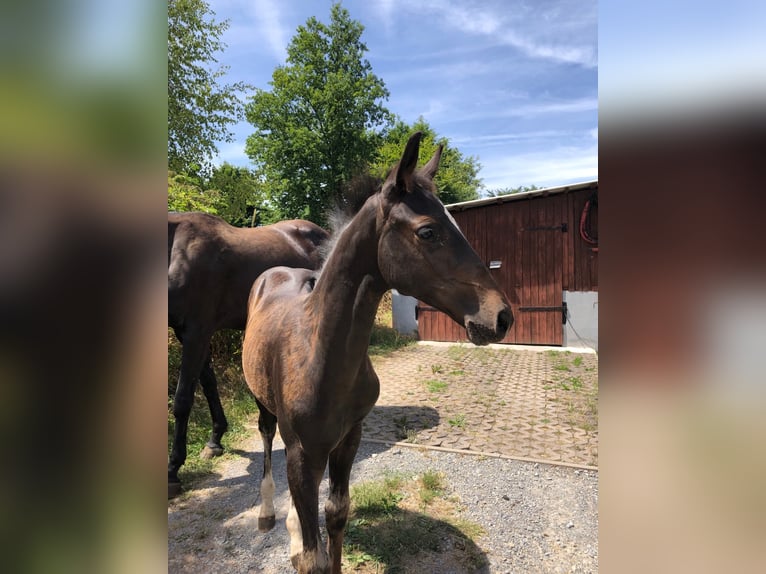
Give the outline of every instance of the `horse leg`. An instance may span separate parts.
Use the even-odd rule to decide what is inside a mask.
[[[291,504],[286,523],[290,536],[290,558],[293,566],[299,574],[329,574],[328,558],[319,533],[318,508],[318,492],[326,461],[321,464],[311,463],[302,448],[298,444],[286,445],[287,453],[287,468],[288,480],[291,497]]]
[[[341,574],[341,559],[344,534],[350,505],[349,488],[349,481],[351,469],[360,441],[362,427],[361,423],[353,427],[336,449],[330,453],[329,462],[329,475],[330,495],[325,505],[326,523],[328,534],[328,541],[327,546],[333,574]]]
[[[168,494],[169,498],[179,494],[181,490],[181,485],[178,475],[178,471],[185,461],[187,454],[187,430],[189,417],[193,403],[195,389],[206,355],[205,349],[208,341],[200,345],[197,337],[185,333],[183,339],[182,357],[178,384],[173,405],[173,414],[175,418],[175,431],[168,468]]]
[[[217,383],[214,372],[212,368],[210,352],[208,353],[200,375],[200,382],[210,410],[212,422],[212,432],[209,440],[200,454],[201,458],[208,459],[222,455],[224,451],[221,441],[222,437],[228,428],[228,423],[225,416],[218,392]]]
[[[256,402],[259,409],[259,430],[263,441],[264,463],[263,475],[260,489],[261,497],[261,506],[258,521],[258,529],[262,532],[266,532],[272,529],[275,525],[275,512],[273,500],[275,489],[272,473],[272,449],[273,441],[276,431],[277,417],[271,413],[256,399]]]

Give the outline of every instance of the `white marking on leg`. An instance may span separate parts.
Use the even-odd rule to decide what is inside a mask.
[[[286,522],[287,529],[290,535],[290,559],[292,564],[299,572],[306,571],[325,571],[329,566],[329,560],[327,552],[321,543],[321,537],[318,537],[319,544],[314,552],[304,553],[303,548],[303,541],[300,521],[294,504],[291,498],[291,502]]]
[[[263,478],[260,489],[261,497],[261,507],[259,515],[260,518],[266,518],[275,516],[274,502],[273,501],[275,490],[275,486],[271,471]]]
[[[294,504],[291,498],[289,511],[287,517],[286,523],[287,529],[290,535],[290,558],[294,565],[296,564],[295,560],[297,560],[303,550],[303,542],[300,521]]]
[[[320,544],[314,551],[302,553],[294,559],[293,564],[296,569],[300,572],[327,572],[330,566],[328,554],[324,547]],[[290,560],[293,560],[292,555]]]

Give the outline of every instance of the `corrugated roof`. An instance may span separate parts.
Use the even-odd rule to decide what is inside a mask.
[[[545,196],[573,191],[598,188],[598,179],[585,182],[577,183],[518,193],[486,198],[450,204],[444,207],[452,211],[461,211],[472,208],[488,205],[497,204],[540,196]]]

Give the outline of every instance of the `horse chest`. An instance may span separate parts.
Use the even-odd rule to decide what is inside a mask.
[[[321,437],[323,442],[328,441],[332,442],[345,436],[349,429],[363,420],[373,407],[379,395],[379,381],[371,367],[364,366],[356,376],[324,376],[314,377],[308,376],[288,381],[281,391],[282,418],[290,421],[290,426],[306,439],[310,435]]]

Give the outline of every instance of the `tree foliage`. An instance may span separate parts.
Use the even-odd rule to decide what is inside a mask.
[[[391,124],[392,116],[382,103],[389,95],[383,81],[373,74],[370,63],[364,58],[367,48],[361,39],[364,27],[350,17],[349,12],[338,3],[331,7],[330,24],[325,24],[311,16],[303,26],[299,26],[288,47],[286,64],[275,69],[270,83],[272,91],[258,90],[246,107],[246,118],[257,130],[247,139],[246,152],[257,166],[272,206],[284,217],[303,217],[322,224],[325,208],[341,200],[344,184],[371,163],[381,140],[379,129]]]
[[[251,226],[262,221],[258,208],[262,201],[261,184],[254,172],[246,168],[225,163],[221,166],[213,169],[211,176],[206,181],[205,186],[208,192],[213,191],[220,195],[223,201],[218,210],[220,216],[233,225],[241,227]]]
[[[201,211],[217,215],[233,225],[243,227],[262,222],[261,212],[256,208],[262,201],[259,182],[255,174],[249,169],[224,163],[221,167],[214,167],[209,177],[192,176],[168,171],[168,211]]]
[[[228,27],[228,21],[216,22],[209,6],[204,0],[168,0],[168,168],[177,172],[196,172],[208,163],[217,150],[216,141],[232,141],[232,134],[228,127],[242,117],[243,105],[237,94],[248,87],[242,83],[218,84],[228,68],[224,66],[216,66],[216,54],[226,48],[220,37]]]
[[[217,215],[223,203],[220,194],[214,190],[209,192],[203,191],[201,181],[196,177],[169,171],[168,176],[168,211],[200,211]]]
[[[439,144],[444,146],[435,181],[440,199],[446,204],[470,200],[479,198],[479,189],[483,186],[478,174],[480,165],[475,157],[465,157],[457,148],[450,146],[447,138],[439,137],[422,116],[411,126],[400,120],[389,130],[385,133],[384,141],[379,150],[378,160],[371,166],[371,172],[378,177],[384,177],[387,171],[399,159],[407,141],[414,132],[421,131],[423,135],[420,146],[419,165],[424,164],[430,159]]]

